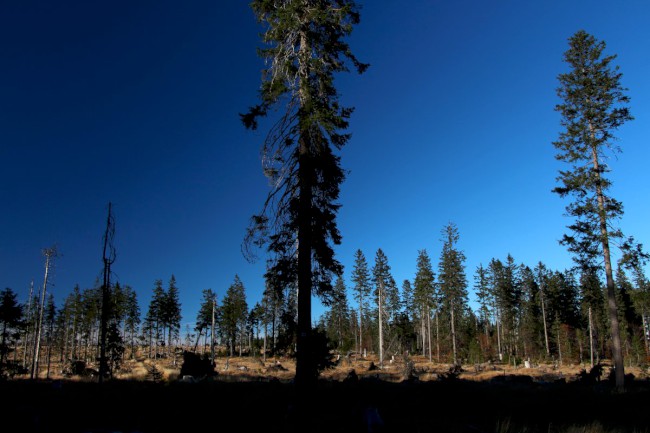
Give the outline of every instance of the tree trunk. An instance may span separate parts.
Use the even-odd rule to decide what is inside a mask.
[[[426,312],[427,310],[427,331],[428,351],[428,355],[429,361],[431,364],[432,360],[432,348],[431,327],[431,320],[430,309],[427,305]]]
[[[439,324],[438,309],[436,309],[435,317],[436,327],[436,336],[437,356],[437,362],[440,363],[440,351],[439,332]]]
[[[215,341],[214,339],[215,321],[216,300],[214,299],[213,298],[213,302],[211,314],[211,364],[214,365],[215,361]]]
[[[46,290],[51,256],[53,254],[50,250],[46,250],[45,255],[46,256],[45,271],[43,287],[41,294],[40,304],[36,332],[32,364],[31,378],[33,379],[38,378],[38,367],[41,335],[43,314],[44,314]]]
[[[426,308],[423,306],[421,314],[421,331],[422,353],[423,358],[426,354],[426,335],[425,318],[425,314]]]
[[[383,284],[381,281],[378,290],[378,307],[379,315],[378,319],[379,333],[379,364],[380,368],[383,368],[383,317],[382,300]]]
[[[589,307],[588,312],[589,335],[590,349],[590,356],[591,368],[595,367],[594,366],[594,359],[593,340],[593,335],[592,328],[593,330],[592,319],[592,312],[591,307]]]
[[[596,184],[596,189],[600,223],[600,228],[601,240],[603,251],[607,288],[608,311],[611,326],[612,344],[612,353],[614,362],[616,386],[619,391],[622,391],[624,387],[624,364],[621,344],[615,288],[615,284],[612,270],[606,213],[604,195],[601,184],[599,164],[598,156],[595,147],[592,147],[592,158],[595,174],[597,179]]]
[[[451,333],[452,340],[453,360],[454,366],[458,365],[457,355],[456,342],[455,329],[454,310],[453,299],[450,305],[451,305],[450,311]]]
[[[545,345],[547,356],[550,356],[549,340],[548,339],[547,324],[545,308],[545,303],[543,291],[544,290],[540,289],[541,301],[542,314],[543,320],[543,324],[545,341]]]
[[[32,311],[33,289],[34,289],[33,280],[31,282],[27,310],[27,325],[31,321],[32,315]],[[25,369],[27,365],[27,343],[29,339],[29,326],[25,326],[24,344],[23,351],[23,361],[22,365]]]

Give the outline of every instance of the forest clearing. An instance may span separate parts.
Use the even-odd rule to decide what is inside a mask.
[[[534,365],[529,368],[487,364],[466,366],[452,375],[449,364],[435,364],[420,356],[410,357],[412,369],[401,359],[396,358],[381,369],[376,368],[379,359],[371,355],[364,359],[344,361],[322,373],[313,397],[303,410],[307,415],[310,432],[408,432],[412,431],[463,432],[644,432],[648,431],[647,409],[650,393],[649,371],[634,366],[625,371],[634,375],[625,393],[616,392],[612,381],[608,381],[609,364],[605,361],[601,380],[580,377],[581,370],[590,371],[589,365]],[[181,376],[182,360],[151,359],[127,360],[113,378],[99,385],[90,365],[84,375],[64,376],[60,365],[52,365],[50,379],[41,378],[36,381],[17,376],[0,384],[3,411],[16,420],[22,431],[47,432],[52,431],[93,432],[230,431],[305,431],[297,426],[296,413],[301,401],[296,399],[293,383],[295,364],[291,358],[273,358],[233,357],[216,359],[215,376],[209,377]]]

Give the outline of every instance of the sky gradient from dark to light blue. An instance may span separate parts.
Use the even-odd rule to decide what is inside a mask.
[[[8,0],[0,5],[0,288],[11,287],[25,302],[31,281],[42,286],[44,261],[40,250],[56,244],[62,256],[57,259],[49,288],[59,304],[75,285],[91,288],[102,273],[102,240],[108,201],[112,202],[116,221],[114,279],[137,290],[144,314],[156,279],[167,282],[173,273],[181,292],[183,328],[195,320],[202,289],[213,288],[220,299],[238,274],[246,289],[249,307],[262,298],[264,258],[251,265],[240,250],[250,216],[259,211],[269,187],[261,171],[260,149],[266,130],[246,131],[237,115],[256,103],[263,63],[256,55],[262,31],[246,1],[54,1]],[[607,44],[606,54],[616,54],[635,118],[617,132],[623,153],[609,160],[614,196],[623,202],[626,212],[620,224],[625,233],[650,246],[648,189],[650,150],[650,4],[646,1],[500,1],[361,0],[361,21],[348,42],[359,59],[372,65],[364,75],[344,74],[336,77],[342,104],[356,108],[350,120],[351,141],[340,153],[347,178],[342,186],[338,223],[344,242],[336,248],[349,289],[355,250],[362,249],[371,267],[378,247],[386,253],[396,282],[414,278],[418,250],[427,249],[437,269],[443,227],[450,221],[458,226],[469,284],[478,265],[512,254],[516,262],[533,266],[540,260],[553,270],[571,267],[571,258],[558,242],[571,220],[563,216],[566,201],[551,193],[559,168],[552,144],[560,132],[560,115],[555,111],[557,75],[568,70],[561,58],[573,33],[582,28]],[[317,303],[312,314],[315,320],[324,310]]]

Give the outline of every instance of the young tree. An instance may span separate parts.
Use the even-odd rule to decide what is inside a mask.
[[[36,327],[34,347],[32,362],[31,378],[33,379],[38,378],[38,369],[40,349],[42,326],[45,307],[47,288],[49,274],[55,258],[59,256],[56,246],[45,249],[42,252],[45,257],[45,269],[43,286],[39,303],[38,317],[36,319]]]
[[[422,346],[422,353],[424,357],[428,346],[429,361],[432,362],[431,331],[431,320],[430,322],[431,309],[434,305],[435,287],[435,274],[430,259],[426,250],[420,250],[418,254],[414,284],[414,303],[419,314]]]
[[[390,268],[387,257],[381,249],[378,248],[375,259],[375,265],[372,270],[373,279],[372,280],[375,286],[374,296],[378,309],[378,326],[379,334],[378,338],[379,356],[379,361],[380,367],[383,367],[383,347],[384,343],[383,326],[387,321],[388,315],[386,309],[387,301],[389,297],[390,288],[395,285],[393,278],[390,273]]]
[[[21,323],[23,316],[23,308],[17,301],[17,294],[11,289],[6,287],[0,294],[0,325],[1,329],[0,350],[0,371],[4,365],[7,355],[13,350],[10,346],[11,342],[15,343],[16,339],[16,335]]]
[[[271,179],[272,189],[260,214],[253,217],[248,239],[257,246],[265,244],[274,257],[272,273],[282,277],[284,287],[298,281],[298,326],[296,384],[307,389],[316,381],[318,371],[311,359],[311,294],[327,297],[332,291],[332,276],[341,274],[343,266],[335,259],[332,244],[339,244],[341,240],[335,217],[340,206],[337,202],[344,175],[336,150],[340,150],[350,137],[345,132],[352,109],[340,106],[334,80],[335,73],[348,70],[347,60],[361,73],[366,67],[355,58],[345,40],[360,19],[354,0],[283,0],[279,1],[255,0],[250,4],[258,19],[265,27],[263,42],[268,46],[258,52],[268,62],[260,94],[261,103],[242,116],[244,126],[255,129],[258,118],[267,114],[271,108],[284,103],[286,111],[269,131],[263,147],[264,172]]]
[[[486,344],[488,343],[490,319],[494,304],[493,293],[490,289],[489,284],[488,272],[480,263],[475,272],[474,279],[474,291],[476,295],[479,307],[479,312],[478,316],[483,323],[484,331],[486,339]]]
[[[145,319],[145,329],[147,332],[149,343],[149,357],[151,358],[152,347],[154,350],[154,356],[158,357],[158,344],[161,337],[161,329],[164,323],[163,318],[163,314],[166,295],[163,287],[162,280],[158,279],[154,283],[153,293]]]
[[[124,323],[125,329],[129,334],[129,339],[131,350],[130,355],[131,359],[135,359],[135,339],[141,322],[139,302],[138,304],[136,291],[127,285],[125,288],[125,321]]]
[[[327,329],[333,331],[328,333],[336,343],[336,348],[339,350],[345,350],[350,345],[344,344],[348,336],[348,324],[350,311],[348,304],[345,284],[342,277],[338,277],[334,286],[334,294],[329,313],[329,321]]]
[[[366,305],[371,289],[371,279],[366,258],[361,250],[357,250],[354,255],[355,261],[351,278],[354,284],[354,297],[357,302],[358,308],[358,328],[359,332],[358,339],[358,347],[357,352],[363,352],[363,319],[366,315],[367,306]]]
[[[241,340],[241,333],[242,329],[245,325],[248,313],[248,306],[246,301],[245,288],[239,277],[236,275],[232,284],[227,290],[222,302],[221,311],[221,329],[224,334],[224,340],[228,343],[229,347],[230,356],[234,356],[234,349],[238,336],[240,337],[240,346],[243,342]]]
[[[561,114],[561,124],[565,129],[553,144],[558,151],[556,158],[571,165],[569,170],[561,171],[558,180],[562,185],[553,190],[562,197],[571,196],[575,200],[566,207],[567,214],[575,218],[575,222],[569,226],[570,234],[565,234],[561,242],[575,255],[578,262],[591,261],[600,254],[604,263],[607,289],[607,301],[617,388],[622,389],[624,385],[624,367],[617,311],[615,285],[612,266],[611,247],[613,243],[623,238],[621,231],[612,227],[613,223],[623,215],[623,205],[607,193],[612,183],[605,176],[609,169],[605,162],[608,152],[617,154],[621,150],[614,145],[614,131],[628,121],[633,119],[627,106],[630,98],[623,93],[628,90],[621,85],[621,74],[618,66],[611,66],[616,55],[602,56],[606,44],[581,29],[569,39],[569,48],[564,54],[564,61],[570,66],[571,70],[558,76],[559,84],[557,94],[563,101],[554,108]],[[623,245],[632,249],[630,242],[626,241]]]
[[[457,226],[453,223],[449,223],[442,231],[443,237],[443,247],[439,264],[439,272],[438,276],[443,306],[449,316],[451,333],[453,360],[454,366],[459,364],[456,332],[457,322],[461,320],[467,307],[468,300],[467,283],[464,264],[465,258],[465,254],[456,247],[459,239],[459,234]]]
[[[163,299],[163,304],[162,318],[167,328],[168,333],[167,340],[168,354],[171,354],[174,339],[179,336],[182,317],[181,312],[181,304],[179,298],[179,290],[176,284],[175,276],[172,273],[168,285],[168,289]]]
[[[202,291],[203,298],[198,311],[196,321],[195,329],[198,333],[194,348],[195,352],[203,332],[209,329],[213,331],[212,327],[213,319],[216,307],[216,293],[214,293],[212,289],[206,289]],[[212,336],[210,341],[214,341],[214,336]]]

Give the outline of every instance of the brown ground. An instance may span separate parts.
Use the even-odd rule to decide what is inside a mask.
[[[216,380],[231,381],[266,381],[276,379],[282,382],[290,382],[295,374],[295,361],[290,358],[279,358],[267,357],[265,362],[261,358],[245,357],[234,357],[230,358],[218,357],[216,361]],[[530,376],[536,382],[551,382],[561,379],[571,382],[576,379],[581,370],[590,371],[590,365],[565,364],[560,366],[549,364],[533,365],[529,368],[504,364],[486,364],[476,365],[464,365],[458,378],[473,381],[488,381],[497,376]],[[337,366],[321,373],[321,379],[343,381],[353,369],[358,378],[377,378],[384,381],[396,383],[404,380],[405,365],[403,360],[397,358],[392,362],[388,360],[382,369],[373,369],[371,365],[377,366],[379,362],[376,356],[370,355],[366,358],[354,358],[349,361],[342,357]],[[154,365],[163,375],[164,381],[173,381],[180,380],[180,370],[182,362],[180,358],[175,361],[164,359],[155,360],[143,359],[125,361],[121,370],[115,374],[117,379],[142,381],[148,379],[148,367]],[[414,364],[414,375],[421,381],[434,381],[449,372],[450,364],[430,363],[427,357],[413,355],[410,359]],[[60,365],[53,364],[50,371],[50,380],[65,379],[88,381],[88,378],[64,377]],[[639,379],[650,379],[649,370],[638,367],[627,366],[625,372]],[[609,373],[611,364],[607,361],[603,362],[605,374]],[[46,373],[45,368],[41,368],[40,378],[45,378]],[[96,370],[97,366],[89,365]]]
[[[382,370],[370,370],[371,363],[377,364],[376,357],[343,363],[323,373],[315,391],[306,398],[290,385],[295,369],[292,359],[268,359],[264,363],[252,358],[217,358],[217,378],[189,384],[180,379],[180,361],[175,367],[170,360],[155,360],[156,367],[166,379],[155,384],[148,376],[152,360],[128,361],[123,372],[117,375],[118,380],[99,385],[96,378],[61,378],[61,374],[51,374],[51,380],[34,381],[22,380],[0,381],[0,408],[14,420],[20,420],[21,429],[5,430],[0,423],[0,431],[105,433],[119,431],[126,433],[191,432],[196,431],[330,433],[336,432],[373,433],[404,432],[525,433],[649,433],[650,429],[647,414],[650,386],[646,373],[634,368],[625,370],[640,379],[622,395],[607,386],[584,386],[574,380],[583,367],[566,365],[556,368],[546,365],[515,369],[511,366],[464,366],[458,380],[438,380],[449,371],[449,365],[430,364],[426,358],[411,357],[418,380],[403,380],[404,361],[388,362]],[[360,380],[345,380],[353,369]],[[273,371],[278,362],[286,371]],[[507,380],[494,380],[503,375]]]

